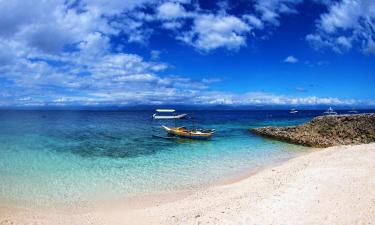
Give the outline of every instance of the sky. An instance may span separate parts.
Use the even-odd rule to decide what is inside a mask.
[[[269,105],[284,106],[319,105],[362,106],[375,107],[375,0],[225,0],[219,1],[177,0],[173,1],[161,0],[25,0],[0,0],[0,107],[19,106],[25,107],[62,106],[98,106],[161,105],[165,104],[242,106],[247,105],[265,106]]]

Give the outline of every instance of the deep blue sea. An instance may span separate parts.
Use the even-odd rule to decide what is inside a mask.
[[[52,203],[62,203],[83,202],[115,198],[136,196],[145,194],[190,189],[211,185],[225,179],[296,156],[310,150],[309,148],[287,144],[259,137],[249,132],[248,128],[272,125],[292,125],[302,123],[316,116],[321,115],[323,111],[301,111],[296,114],[291,114],[287,111],[193,111],[180,111],[194,116],[195,125],[206,128],[212,128],[217,131],[211,141],[169,140],[151,137],[154,133],[164,134],[158,126],[174,122],[163,121],[159,122],[151,120],[152,111],[64,111],[60,110],[42,111],[21,111],[2,110],[0,114],[0,200],[25,204],[44,205]],[[191,120],[178,120],[177,125],[191,125]]]

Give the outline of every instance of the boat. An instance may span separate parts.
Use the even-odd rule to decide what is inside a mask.
[[[348,112],[350,113],[354,113],[354,114],[358,113],[357,109],[356,111],[355,108],[353,108]]]
[[[335,115],[338,113],[336,112],[335,112],[330,106],[328,110],[324,112],[324,114],[331,115]]]
[[[173,115],[159,115],[155,113],[152,117],[155,119],[166,119],[164,120],[173,119],[174,121],[174,126],[169,126],[163,125],[160,127],[166,131],[168,136],[167,137],[159,134],[153,134],[154,137],[162,138],[167,139],[185,138],[196,139],[205,140],[209,139],[213,136],[214,132],[214,129],[200,129],[195,127],[194,118],[193,116],[189,116],[189,120],[190,119],[192,119],[192,129],[189,129],[184,126],[176,126],[176,123],[177,119],[180,119],[188,117],[188,115],[187,114],[183,114],[175,115],[175,110],[173,109],[157,109],[156,112],[159,113],[173,113]]]
[[[292,114],[298,113],[298,111],[294,109],[291,109],[290,112]]]
[[[181,114],[175,115],[175,110],[173,109],[157,109],[156,112],[158,112],[153,114],[152,117],[155,119],[182,119],[187,117],[187,114]],[[170,113],[174,113],[171,115],[162,115],[164,114],[160,115],[160,114],[159,115],[157,113]]]
[[[196,139],[205,140],[210,139],[213,135],[215,130],[213,129],[203,130],[205,129],[188,129],[185,127],[169,127],[162,125],[164,126],[162,126],[167,133],[172,136],[176,136],[184,138]]]

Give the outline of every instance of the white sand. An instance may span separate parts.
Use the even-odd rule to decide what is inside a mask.
[[[375,143],[366,145],[333,147],[313,152],[290,160],[278,166],[266,169],[241,181],[227,185],[217,186],[190,194],[182,194],[179,198],[173,197],[168,200],[162,200],[165,196],[152,199],[151,207],[140,204],[129,207],[130,202],[125,202],[88,209],[52,209],[54,210],[17,208],[0,203],[0,224],[144,224],[375,224]]]

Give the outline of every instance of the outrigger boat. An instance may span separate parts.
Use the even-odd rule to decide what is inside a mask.
[[[210,139],[213,135],[215,130],[213,129],[206,130],[200,129],[190,129],[190,130],[185,127],[170,127],[172,128],[162,125],[164,126],[162,126],[167,133],[172,136],[177,136],[185,138],[196,139],[205,140]]]
[[[331,115],[337,115],[337,111],[336,113],[330,106],[328,110],[324,112],[324,114]]]
[[[355,113],[353,114],[359,113],[357,112],[359,111],[355,110],[354,106],[349,112],[350,113]]]
[[[291,109],[290,112],[292,114],[298,113],[299,112],[295,109]]]
[[[176,115],[174,114],[175,110],[173,109],[157,109],[156,112],[161,113],[173,113],[173,115],[158,115],[157,113],[153,114],[152,118],[153,117],[155,119],[181,119],[187,117],[187,114],[182,114]]]

